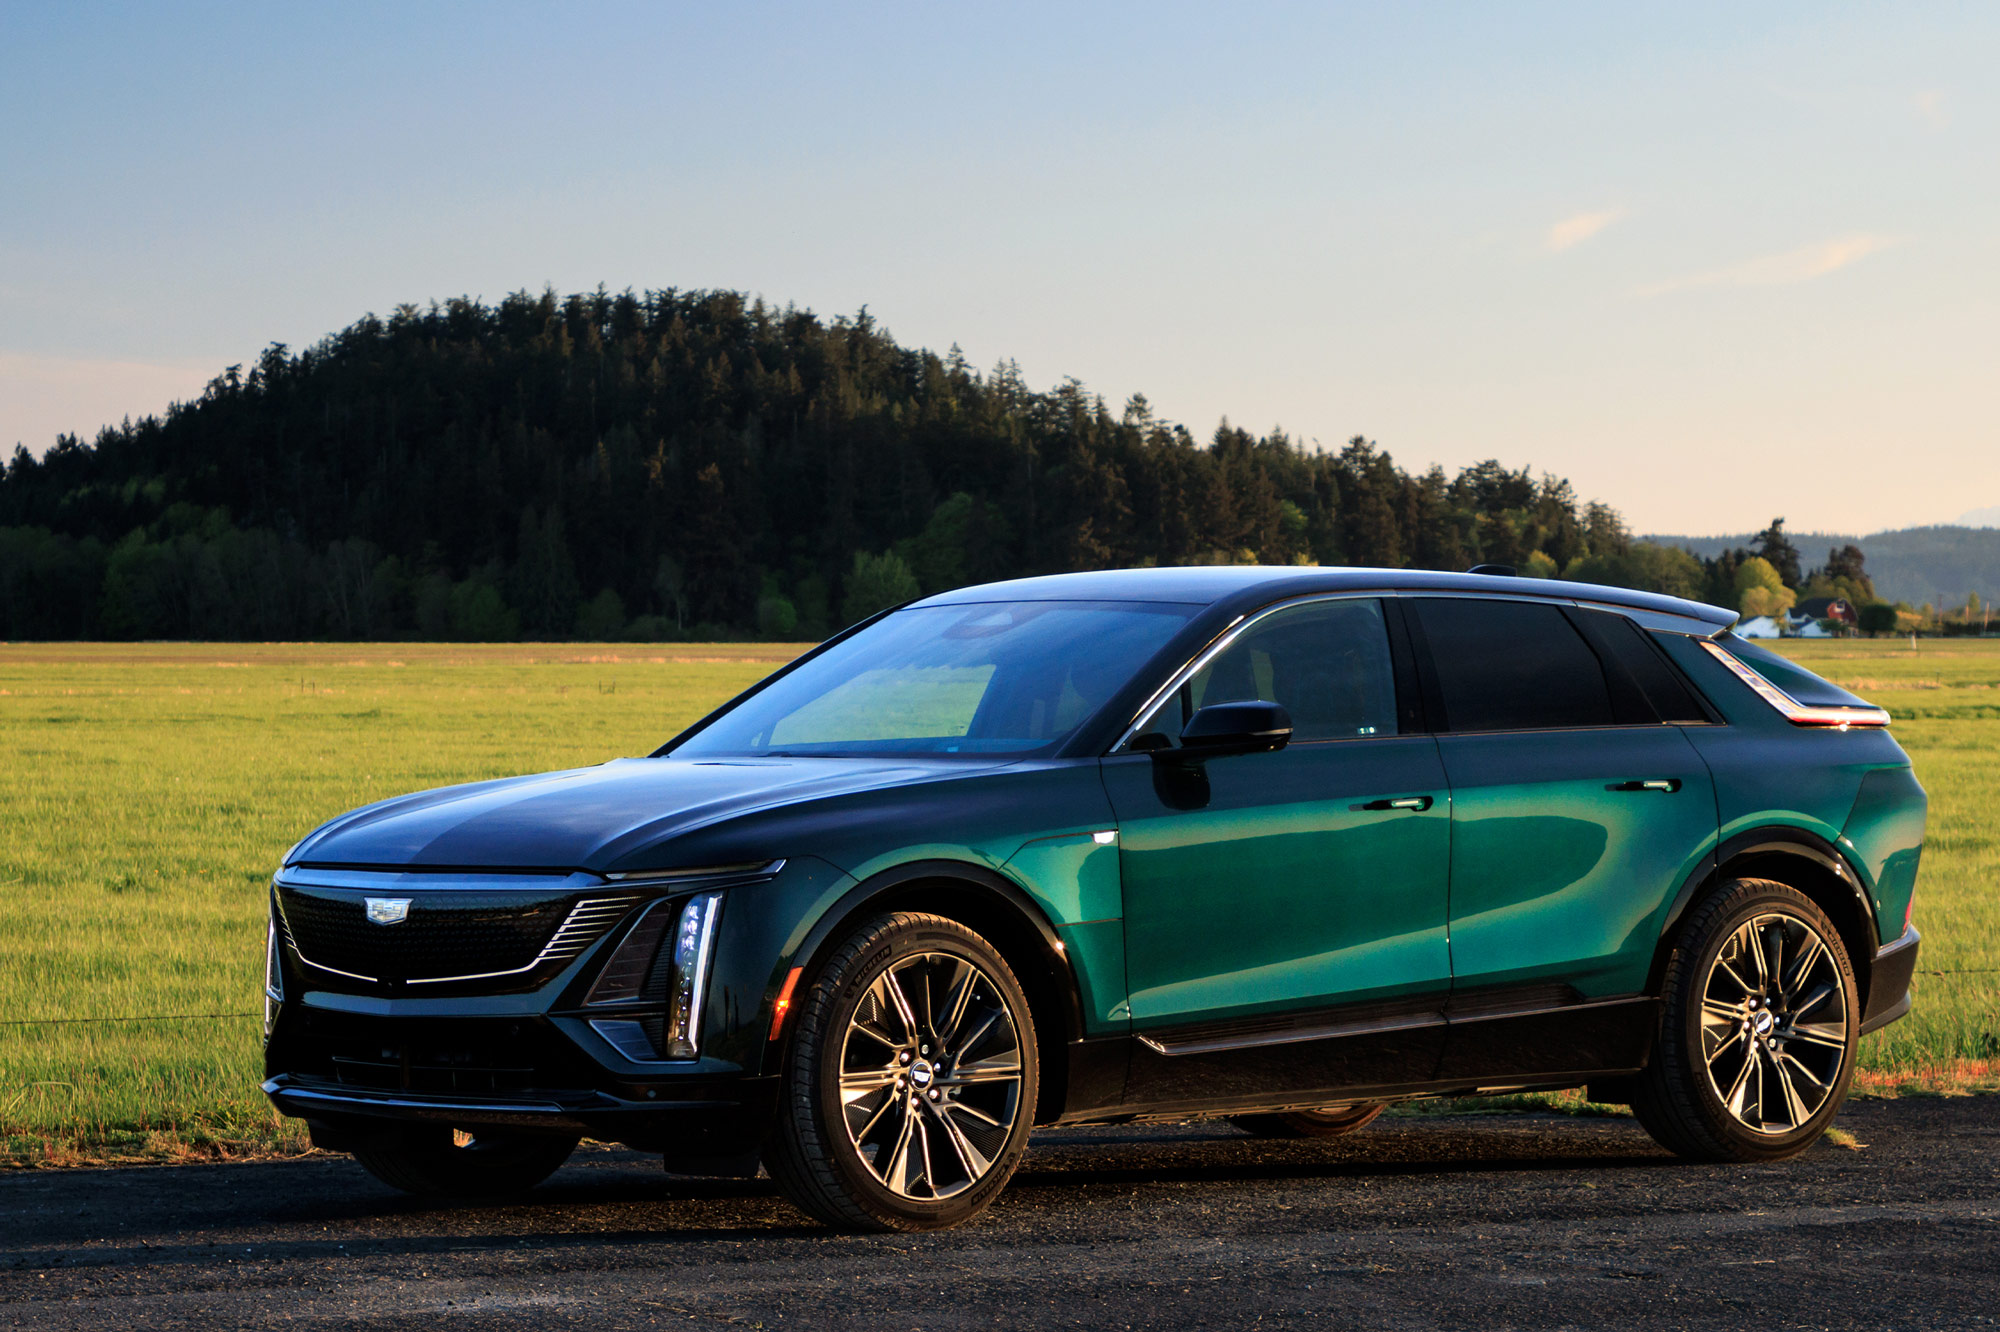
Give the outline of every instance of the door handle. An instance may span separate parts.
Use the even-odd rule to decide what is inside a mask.
[[[1398,810],[1421,811],[1427,810],[1434,804],[1431,796],[1414,796],[1410,797],[1379,799],[1352,807],[1356,810],[1365,811],[1383,811]]]
[[[1666,793],[1678,792],[1682,784],[1679,779],[1641,779],[1612,784],[1606,788],[1612,791],[1630,792],[1651,791]]]

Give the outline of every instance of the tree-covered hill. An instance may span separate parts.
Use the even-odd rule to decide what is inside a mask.
[[[84,442],[65,436],[39,460],[19,448],[0,478],[0,636],[23,637],[660,637],[751,632],[808,637],[917,592],[1026,573],[1125,565],[1243,561],[1463,568],[1482,560],[1700,593],[1700,566],[1687,556],[1632,546],[1615,511],[1579,501],[1565,481],[1487,462],[1449,477],[1438,467],[1412,475],[1360,436],[1335,453],[1222,425],[1206,443],[1153,415],[1139,396],[1115,412],[1074,380],[1037,393],[1008,362],[982,375],[959,356],[902,348],[867,315],[829,320],[716,291],[599,292],[590,295],[516,294],[492,305],[464,299],[367,318],[297,354],[274,344],[252,368],[229,367],[198,400]]]
[[[1793,535],[1793,540],[1803,551],[1852,545],[1863,552],[1877,593],[1888,601],[1917,606],[1927,603],[1940,607],[1960,606],[1973,596],[1986,603],[2000,597],[2000,529],[1946,525],[1902,529],[1861,536],[1815,533]],[[1754,544],[1755,535],[1709,537],[1649,536],[1644,541],[1690,549],[1697,557],[1712,558],[1734,548]]]

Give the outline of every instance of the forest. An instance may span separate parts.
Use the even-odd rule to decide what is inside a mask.
[[[1742,550],[1704,561],[1684,550],[1634,542],[1612,507],[1580,499],[1565,480],[1487,461],[1457,472],[1406,470],[1365,436],[1332,450],[1223,423],[1204,442],[1133,397],[1116,411],[1074,379],[1037,392],[1008,361],[982,374],[954,348],[944,355],[901,347],[867,312],[829,319],[722,291],[605,292],[515,294],[491,304],[465,298],[368,317],[300,352],[274,343],[251,367],[229,366],[196,400],[84,440],[64,435],[39,459],[19,447],[0,475],[0,636],[9,639],[809,639],[918,594],[1009,576],[1119,566],[1246,562],[1462,569],[1479,562],[1736,603]]]

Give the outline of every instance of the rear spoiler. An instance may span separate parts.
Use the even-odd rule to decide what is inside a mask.
[[[1872,706],[1811,706],[1800,703],[1713,640],[1703,639],[1700,645],[1768,704],[1795,725],[1845,730],[1851,727],[1887,727],[1892,720],[1886,709]]]

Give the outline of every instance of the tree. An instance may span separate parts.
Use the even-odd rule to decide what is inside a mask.
[[[1768,563],[1777,574],[1782,587],[1795,588],[1802,582],[1799,552],[1783,531],[1784,517],[1776,517],[1756,539],[1755,554]]]
[[[604,588],[578,611],[576,623],[576,637],[588,641],[609,641],[617,639],[623,635],[627,622],[623,600],[613,589]]]
[[[1746,618],[1777,615],[1789,609],[1796,602],[1796,594],[1782,583],[1778,571],[1762,556],[1752,556],[1738,566],[1735,578],[1736,601],[1741,614]]]
[[[1857,611],[1858,629],[1869,636],[1884,633],[1895,633],[1898,627],[1898,614],[1894,605],[1877,601],[1861,605]]]
[[[1478,560],[1566,568],[1583,556],[1607,560],[1597,576],[1649,587],[1672,572],[1625,560],[1629,539],[1615,511],[1585,502],[1565,480],[1491,462],[1412,475],[1361,435],[1331,450],[1222,423],[1203,443],[1136,396],[1118,413],[1074,380],[1038,393],[1006,362],[982,376],[963,359],[900,346],[869,316],[825,318],[725,291],[599,291],[564,297],[550,290],[395,307],[298,349],[278,345],[216,377],[197,401],[101,432],[93,443],[63,435],[39,458],[19,449],[0,471],[0,613],[14,637],[140,632],[191,637],[502,634],[508,621],[547,637],[575,633],[587,590],[611,591],[637,619],[620,633],[747,632],[769,619],[762,605],[773,577],[805,634],[830,628],[856,553],[895,552],[923,590],[1075,568],[1245,559],[1462,569]],[[1721,602],[1735,602],[1732,564],[1715,572]]]
[[[884,609],[913,599],[921,595],[921,588],[908,566],[893,552],[872,555],[857,551],[846,579],[842,607],[845,618],[851,625]]]

